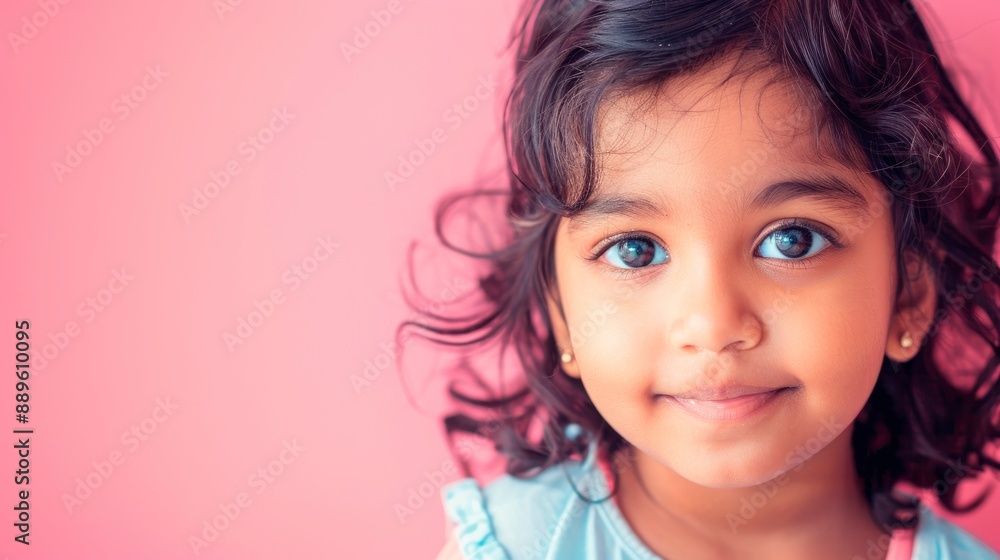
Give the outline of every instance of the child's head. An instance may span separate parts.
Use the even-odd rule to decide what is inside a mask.
[[[568,376],[580,379],[599,414],[627,441],[689,480],[710,487],[747,486],[772,480],[820,449],[814,442],[806,452],[794,453],[811,440],[831,442],[857,417],[872,391],[885,356],[904,362],[915,354],[933,316],[936,296],[932,281],[922,280],[912,297],[894,308],[895,244],[891,218],[877,178],[856,170],[850,161],[839,161],[831,140],[807,133],[816,127],[811,104],[791,82],[774,81],[765,69],[729,80],[731,60],[668,82],[655,99],[639,94],[608,103],[599,121],[597,147],[602,172],[588,209],[558,222],[552,256],[557,289],[548,307],[558,345],[574,355],[562,368]],[[718,400],[752,393],[743,406],[720,408]],[[898,340],[906,329],[915,334],[916,345],[903,349]],[[767,398],[767,411],[739,421],[733,417],[754,411]],[[693,398],[677,402],[657,395]]]
[[[564,426],[577,422],[596,438],[606,457],[630,444],[691,481],[709,487],[743,487],[768,481],[833,446],[853,447],[855,466],[879,520],[889,523],[900,505],[890,499],[890,489],[899,480],[930,488],[948,472],[970,477],[985,465],[998,466],[983,450],[997,436],[998,270],[991,257],[1000,206],[996,197],[1000,176],[995,150],[948,80],[912,4],[870,0],[704,1],[542,1],[526,6],[505,130],[512,176],[509,209],[511,245],[487,255],[493,271],[480,281],[490,312],[458,327],[430,327],[437,335],[481,343],[495,337],[514,344],[526,377],[524,390],[477,402],[456,393],[463,402],[504,410],[503,423],[456,414],[445,420],[449,430],[478,432],[496,441],[514,475],[565,460],[586,443],[565,437]],[[719,409],[710,402],[749,393],[743,405]],[[948,125],[969,135],[974,152],[965,154]],[[962,364],[962,348],[989,349],[985,362],[970,352]],[[941,496],[949,506],[955,493],[952,475]],[[542,425],[542,435],[534,437],[530,419]]]

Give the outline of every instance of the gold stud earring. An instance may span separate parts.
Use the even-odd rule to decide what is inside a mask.
[[[568,351],[564,350],[561,355],[561,360],[563,363],[567,363],[567,364],[573,360],[573,354]]]
[[[900,340],[900,344],[902,348],[907,349],[913,346],[914,342],[912,337],[909,331],[905,331],[902,335]]]

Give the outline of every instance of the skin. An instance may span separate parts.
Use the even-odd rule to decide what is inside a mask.
[[[869,558],[869,547],[886,533],[871,518],[856,475],[850,445],[851,426],[873,389],[884,355],[901,363],[913,358],[933,315],[936,296],[930,271],[909,254],[910,288],[896,301],[895,240],[884,186],[874,177],[833,157],[824,132],[817,136],[813,100],[800,82],[779,78],[766,68],[724,82],[735,61],[727,59],[667,84],[659,95],[627,94],[607,101],[599,114],[598,147],[602,168],[597,194],[641,195],[669,205],[668,215],[604,216],[570,232],[571,218],[560,218],[554,248],[556,279],[548,304],[557,343],[574,357],[562,366],[566,374],[580,379],[601,416],[632,445],[614,462],[622,477],[617,504],[639,538],[654,552],[670,560],[741,558]],[[749,419],[707,422],[656,396],[728,383],[787,388]],[[810,198],[789,199],[767,208],[751,210],[745,202],[771,182],[832,175],[855,187],[864,197],[864,211],[852,213]],[[782,259],[773,233],[784,219],[802,218],[836,233],[840,248],[825,241],[816,229],[807,256]],[[605,244],[612,235],[629,232],[649,242],[638,247],[659,247],[666,256],[631,269],[630,278],[620,277],[625,261],[613,259],[623,245]],[[899,336],[907,329],[914,335],[914,346],[902,349]],[[743,168],[743,178],[733,182],[734,171]]]

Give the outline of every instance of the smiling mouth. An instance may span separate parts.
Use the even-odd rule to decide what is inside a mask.
[[[738,420],[747,418],[772,404],[781,397],[790,392],[794,387],[763,388],[759,387],[734,386],[673,395],[655,395],[656,400],[675,405],[681,410],[700,419],[715,421]]]

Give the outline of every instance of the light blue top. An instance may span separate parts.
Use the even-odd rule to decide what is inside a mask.
[[[470,560],[570,559],[575,560],[663,560],[644,545],[631,529],[612,498],[594,504],[584,501],[574,492],[566,475],[570,477],[580,493],[594,500],[604,498],[608,493],[604,472],[595,464],[596,446],[592,443],[585,461],[571,461],[548,468],[530,480],[505,475],[481,489],[473,477],[457,480],[442,487],[441,494],[447,516],[453,522],[463,558]],[[939,517],[924,505],[913,543],[913,560],[954,560],[977,559],[1000,560],[999,556],[961,528]],[[865,558],[866,550],[857,557]]]

